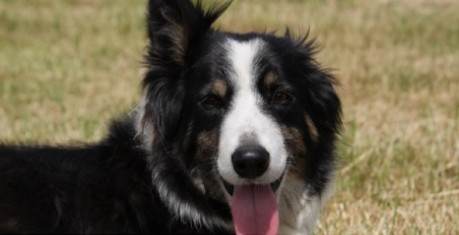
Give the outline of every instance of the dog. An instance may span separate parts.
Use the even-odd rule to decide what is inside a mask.
[[[147,7],[147,32],[149,41],[145,55],[147,69],[143,81],[143,97],[132,113],[112,122],[108,135],[97,143],[78,146],[0,145],[0,233],[136,233],[183,234],[312,234],[321,207],[325,201],[332,185],[336,160],[336,144],[341,126],[341,104],[335,88],[336,78],[314,58],[317,50],[313,42],[305,37],[298,39],[287,30],[283,36],[265,32],[239,33],[225,32],[212,27],[214,22],[231,3],[225,2],[208,7],[186,0],[151,0]]]

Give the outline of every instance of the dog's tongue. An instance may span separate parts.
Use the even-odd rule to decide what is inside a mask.
[[[278,231],[279,220],[278,215],[278,211],[274,194],[269,184],[265,185],[250,185],[234,186],[234,191],[232,199],[232,207],[231,205],[234,226],[237,235],[276,235]]]

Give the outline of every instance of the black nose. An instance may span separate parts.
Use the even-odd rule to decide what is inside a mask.
[[[236,172],[240,177],[247,178],[255,178],[262,175],[267,169],[269,165],[269,154],[266,149],[261,146],[257,145],[253,145],[249,146],[244,146],[237,148],[235,152],[232,155],[232,159],[233,167]]]

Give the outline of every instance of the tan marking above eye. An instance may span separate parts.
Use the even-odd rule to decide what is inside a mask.
[[[278,83],[279,79],[278,75],[274,72],[273,71],[269,71],[264,77],[264,83],[266,87],[271,87]]]
[[[223,79],[220,78],[216,79],[212,82],[211,89],[214,94],[220,97],[225,97],[226,94],[228,90],[228,87],[226,81]]]

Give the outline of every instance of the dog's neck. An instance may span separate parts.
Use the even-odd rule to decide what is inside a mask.
[[[326,196],[322,196],[316,195],[310,196],[304,182],[300,180],[290,178],[287,185],[283,185],[279,199],[280,227],[279,234],[302,235],[309,235],[313,233],[320,210],[326,200]]]

